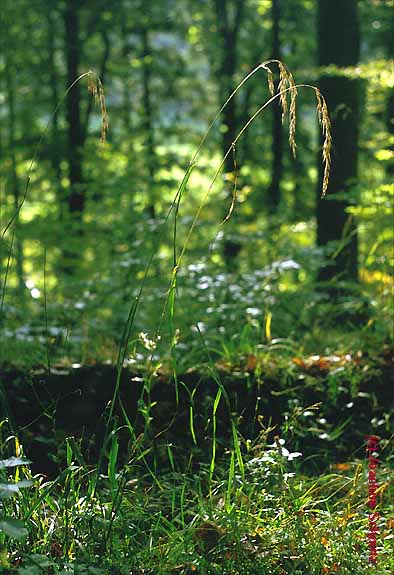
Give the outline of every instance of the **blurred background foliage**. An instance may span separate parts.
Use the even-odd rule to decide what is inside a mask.
[[[4,31],[0,64],[1,196],[1,360],[34,364],[60,360],[86,362],[114,360],[130,304],[138,294],[149,258],[154,253],[130,342],[130,358],[142,358],[149,351],[149,340],[137,336],[141,331],[154,337],[172,278],[175,210],[165,219],[194,152],[214,116],[236,85],[258,64],[273,57],[285,62],[298,83],[320,85],[327,99],[333,125],[332,178],[327,198],[320,201],[321,149],[313,91],[300,89],[297,104],[297,156],[293,159],[287,143],[288,127],[276,102],[259,115],[237,143],[199,215],[179,270],[175,313],[177,348],[181,356],[200,346],[202,333],[213,350],[243,350],[244,342],[259,344],[278,338],[289,338],[319,353],[329,346],[359,345],[360,333],[378,347],[391,339],[393,238],[393,1],[274,0],[35,0],[5,0],[2,12]],[[265,73],[262,69],[245,84],[219,118],[202,149],[176,214],[178,255],[222,157],[248,119],[270,97]],[[67,90],[77,77],[91,70],[101,78],[110,126],[104,144],[100,143],[102,112],[87,88],[91,73]],[[163,346],[175,335],[165,321],[161,329]],[[231,219],[222,224],[231,204],[234,187],[237,201]]]

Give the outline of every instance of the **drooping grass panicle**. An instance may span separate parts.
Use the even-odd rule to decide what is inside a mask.
[[[107,111],[105,98],[103,86],[101,81],[99,77],[95,74],[91,73],[88,78],[88,89],[98,104],[100,108],[101,120],[101,124],[100,143],[103,144],[105,143],[106,137],[109,127],[108,115]]]
[[[278,65],[280,74],[280,79],[278,87],[278,92],[281,93],[280,101],[282,106],[282,122],[283,122],[287,112],[289,116],[289,142],[293,155],[295,155],[296,149],[295,135],[296,123],[296,106],[297,88],[296,90],[294,79],[291,73],[285,65],[280,61],[278,61]],[[290,106],[288,106],[287,99],[288,90],[290,93]]]
[[[279,73],[280,77],[277,90],[280,95],[280,102],[282,109],[282,123],[284,122],[286,115],[288,111],[287,97],[287,93],[286,89],[289,84],[289,77],[286,69],[282,62],[278,61]]]
[[[332,145],[331,126],[327,105],[325,99],[320,91],[317,87],[314,87],[317,104],[317,112],[319,121],[324,139],[322,149],[322,155],[324,170],[323,170],[322,193],[322,198],[326,195],[328,187],[330,174],[331,162],[331,149]]]
[[[295,138],[296,126],[296,105],[297,89],[294,83],[291,85],[290,96],[289,122],[289,144],[294,158],[296,155],[296,142]]]
[[[296,98],[298,93],[293,76],[286,66],[280,60],[271,60],[260,65],[267,73],[267,77],[268,85],[271,96],[274,96],[275,92],[275,87],[273,79],[273,73],[268,64],[276,64],[279,70],[279,80],[277,90],[277,92],[280,96],[280,105],[282,109],[282,123],[288,114],[289,124],[289,144],[294,157],[296,153],[296,142],[295,138],[296,124]],[[287,99],[288,93],[290,93],[290,105],[288,104]]]
[[[271,96],[274,96],[275,92],[275,88],[273,78],[273,73],[272,71],[267,64],[268,63],[263,63],[259,66],[267,72],[267,77],[268,85]]]

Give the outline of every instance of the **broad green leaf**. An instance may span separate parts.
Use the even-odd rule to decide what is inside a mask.
[[[5,468],[13,467],[21,465],[27,465],[31,463],[31,461],[27,459],[19,457],[11,457],[9,458],[4,460],[0,460],[0,469]]]
[[[0,498],[5,498],[10,497],[15,494],[18,493],[21,488],[28,487],[32,485],[32,481],[27,480],[23,480],[16,483],[0,483]]]
[[[4,532],[8,536],[15,539],[23,539],[28,535],[28,531],[25,526],[23,522],[19,520],[11,518],[3,518],[0,522],[0,530]]]

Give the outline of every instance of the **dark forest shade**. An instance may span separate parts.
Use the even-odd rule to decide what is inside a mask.
[[[359,121],[360,81],[334,73],[322,73],[319,83],[331,114],[333,146],[331,176],[326,200],[320,201],[320,188],[317,206],[317,242],[321,247],[333,242],[330,252],[331,258],[329,263],[320,269],[319,280],[328,281],[334,278],[345,280],[357,280],[358,272],[357,256],[358,248],[356,222],[346,211],[352,202],[345,196],[357,186]],[[319,42],[318,57],[319,66],[335,65],[337,68],[357,65],[359,57],[359,27],[356,0],[319,0],[318,25]],[[339,193],[344,196],[335,200],[329,197]],[[323,175],[320,167],[320,182]]]

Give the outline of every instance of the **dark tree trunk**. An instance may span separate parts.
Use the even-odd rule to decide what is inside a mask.
[[[329,262],[320,269],[319,280],[327,282],[334,279],[356,281],[358,277],[358,250],[357,227],[353,216],[346,212],[352,201],[348,197],[350,191],[353,196],[353,204],[358,172],[359,99],[360,81],[335,73],[329,74],[323,73],[320,78],[320,88],[327,102],[331,116],[333,145],[331,174],[327,200],[321,202],[320,197],[321,186],[319,186],[319,199],[317,205],[317,242],[319,246],[327,246]],[[319,42],[319,66],[326,66],[333,64],[338,67],[356,66],[359,58],[359,30],[357,8],[357,0],[319,0],[319,16],[318,20]],[[321,161],[319,157],[320,183],[322,176]],[[341,195],[337,198],[330,198],[333,194]]]
[[[251,115],[251,105],[253,101],[253,94],[260,91],[261,83],[261,78],[257,75],[249,80],[243,87],[240,96],[241,101],[238,101],[238,105],[239,111],[237,115],[237,119],[238,129],[241,129],[247,122]],[[248,128],[243,134],[238,146],[237,163],[241,167],[247,162],[253,160],[253,154],[254,146],[252,131]],[[251,65],[251,69],[259,65],[262,60],[262,54],[264,46],[264,37],[261,41],[255,42],[251,48],[251,54],[250,59]],[[251,30],[250,34],[260,34],[260,22]],[[243,175],[242,179],[243,183],[247,183],[248,177]]]
[[[390,137],[389,151],[391,152],[391,159],[387,163],[387,168],[386,172],[390,183],[392,183],[393,178],[394,174],[394,163],[393,159],[394,149],[394,91],[391,90],[387,100],[386,109],[386,125],[388,133]],[[394,57],[394,35],[392,34],[392,30],[389,29],[389,32],[387,38],[385,38],[386,42],[387,58],[392,60]]]
[[[281,198],[280,187],[283,170],[283,140],[282,117],[282,112],[279,100],[272,103],[273,116],[272,121],[272,174],[271,183],[269,189],[269,203],[270,209],[273,213],[277,212]],[[280,27],[281,13],[281,0],[272,0],[272,59],[281,60]],[[275,87],[277,90],[278,82]]]
[[[15,103],[15,89],[14,76],[15,70],[12,58],[12,47],[10,47],[6,38],[7,45],[6,46],[4,65],[6,96],[8,107],[8,144],[11,163],[10,170],[10,186],[13,198],[14,212],[15,216],[14,223],[14,231],[15,235],[14,244],[14,253],[16,264],[16,270],[18,285],[19,296],[24,299],[25,289],[23,267],[23,242],[19,235],[19,213],[21,197],[19,182],[17,172],[16,144],[15,140],[16,126]]]
[[[234,77],[237,67],[237,46],[244,9],[245,0],[234,0],[233,2],[226,0],[215,0],[215,5],[217,21],[217,25],[222,45],[221,60],[219,68],[220,90],[220,100],[222,104],[235,88],[234,81]],[[223,112],[222,123],[224,128],[222,140],[223,156],[228,151],[235,139],[237,134],[238,125],[237,121],[236,98],[232,98]],[[232,155],[230,153],[226,160],[224,168],[226,173],[232,173],[234,170],[234,163]],[[231,18],[230,4],[234,12],[233,18]]]
[[[387,174],[391,183],[394,173],[394,163],[393,159],[394,149],[394,92],[391,92],[388,98],[387,105],[387,130],[390,136],[390,141],[389,150],[391,153],[391,160],[387,162]]]
[[[130,110],[131,100],[130,96],[131,92],[131,88],[130,83],[129,76],[127,73],[127,76],[123,78],[122,87],[122,110],[123,124],[126,132],[130,137],[131,127],[131,112]],[[129,33],[128,28],[126,24],[126,14],[121,23],[121,30],[122,52],[123,61],[127,64],[131,50],[131,49],[128,37]]]
[[[142,72],[143,96],[143,125],[145,137],[148,192],[149,201],[148,210],[149,216],[154,219],[156,215],[155,198],[155,170],[156,162],[154,140],[154,131],[151,93],[152,52],[150,43],[148,26],[144,25],[141,30],[142,52],[143,61]]]
[[[49,83],[51,91],[51,106],[54,111],[59,103],[58,78],[55,61],[55,54],[56,20],[53,8],[49,5],[46,12],[47,22],[47,36],[48,58],[47,62],[48,68]],[[56,181],[56,186],[58,198],[58,206],[61,219],[63,218],[64,199],[61,193],[61,143],[58,112],[56,110],[53,117],[51,144],[51,162]]]
[[[215,0],[215,6],[217,25],[222,47],[221,54],[221,59],[219,67],[220,105],[224,102],[235,88],[234,79],[237,67],[237,47],[240,29],[244,12],[245,0]],[[222,152],[224,157],[232,146],[238,132],[238,127],[237,101],[235,96],[229,102],[223,112],[222,117],[223,132],[222,141]],[[236,241],[226,239],[224,243],[224,259],[229,270],[234,267],[234,258],[240,253],[241,245]],[[225,174],[233,174],[235,170],[234,154],[230,152],[225,160],[224,169]],[[232,184],[230,184],[231,190],[228,194],[230,202],[232,194]]]
[[[78,81],[68,93],[66,105],[68,125],[68,146],[67,153],[68,157],[70,188],[67,202],[70,214],[74,217],[76,221],[81,221],[85,205],[85,195],[82,164],[83,132],[83,126],[81,120],[81,93]],[[67,83],[69,87],[77,78],[79,73],[79,61],[81,50],[79,36],[79,12],[80,0],[67,0],[64,14],[67,73]]]

